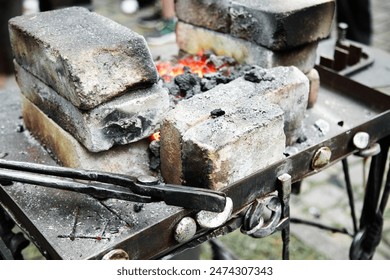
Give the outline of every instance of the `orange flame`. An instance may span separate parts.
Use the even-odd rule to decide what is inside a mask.
[[[157,62],[156,67],[158,72],[165,82],[169,82],[175,77],[185,72],[185,67],[189,67],[192,73],[196,74],[202,78],[204,74],[216,72],[217,70],[213,63],[207,62],[207,56],[202,53],[198,53],[197,55],[190,55],[178,60],[178,62],[174,65],[170,62],[165,61]]]
[[[156,132],[149,136],[149,139],[151,142],[155,140],[158,141],[160,141],[160,132],[158,132],[160,131]]]

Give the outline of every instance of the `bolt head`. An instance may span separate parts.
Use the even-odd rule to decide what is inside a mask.
[[[176,226],[174,232],[174,236],[175,240],[179,243],[183,243],[192,239],[196,232],[197,227],[194,219],[190,217],[184,217]]]
[[[129,260],[129,257],[127,253],[122,249],[116,249],[112,250],[103,256],[102,260]]]
[[[369,134],[365,132],[359,132],[355,134],[353,138],[353,142],[354,146],[360,150],[366,149],[367,148],[369,144],[370,138]]]
[[[154,185],[158,183],[158,178],[154,177],[155,176],[146,175],[142,175],[138,177],[137,178],[138,183],[145,185]]]
[[[347,30],[348,28],[348,24],[343,22],[342,22],[338,24],[338,29],[343,30]]]
[[[312,168],[315,169],[319,169],[324,167],[330,162],[331,156],[331,151],[329,147],[321,147],[321,148],[317,150],[313,158],[312,163]]]

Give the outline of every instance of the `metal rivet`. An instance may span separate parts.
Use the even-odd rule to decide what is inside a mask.
[[[190,217],[184,217],[176,226],[174,232],[174,236],[175,240],[179,243],[183,243],[192,239],[196,232],[197,227],[194,219]]]
[[[128,255],[124,250],[120,249],[114,249],[103,256],[102,260],[129,260],[129,256]]]
[[[319,169],[326,166],[330,161],[331,157],[331,151],[329,147],[321,147],[321,148],[317,150],[313,158],[312,163],[312,168],[315,169]]]
[[[364,132],[359,132],[355,134],[353,138],[353,143],[355,147],[361,150],[365,149],[367,148],[369,144],[370,136],[368,133]]]
[[[153,185],[158,183],[158,178],[154,177],[155,176],[146,175],[142,175],[138,177],[137,178],[138,183],[145,185]]]
[[[220,226],[226,222],[228,220],[232,213],[233,207],[233,201],[228,197],[226,198],[226,202],[225,209],[221,213],[206,211],[203,210],[197,213],[196,218],[196,220],[201,227],[206,228],[216,228]]]

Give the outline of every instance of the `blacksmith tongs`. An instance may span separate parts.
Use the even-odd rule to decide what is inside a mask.
[[[152,202],[163,201],[168,205],[179,206],[190,209],[220,212],[224,210],[226,202],[226,197],[224,193],[205,189],[185,186],[166,184],[159,182],[156,178],[149,176],[143,176],[136,178],[121,174],[77,169],[24,162],[12,161],[0,159],[0,182],[4,185],[8,182],[14,181],[24,183],[31,184],[77,192],[87,194],[97,199],[102,200],[112,198],[142,203],[148,203]]]

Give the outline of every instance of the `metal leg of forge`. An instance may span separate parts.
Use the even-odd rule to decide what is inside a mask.
[[[388,170],[387,179],[382,193],[382,185],[386,166],[390,138],[388,137],[379,142],[380,148],[380,152],[372,158],[369,175],[367,183],[359,229],[359,230],[355,235],[350,250],[350,259],[372,259],[374,253],[376,248],[379,244],[381,239],[383,224],[383,215],[388,199],[390,192],[390,173]],[[382,194],[382,199],[380,196]]]
[[[30,243],[24,236],[21,232],[15,233],[12,230],[15,225],[14,221],[7,215],[1,207],[0,209],[0,259],[14,259],[19,260],[23,259],[22,250],[26,248]]]
[[[296,218],[291,218],[290,222],[312,226],[335,233],[340,233],[350,235],[353,239],[350,249],[349,255],[350,259],[372,259],[376,248],[379,244],[382,236],[383,216],[390,194],[390,167],[388,170],[386,182],[383,184],[390,143],[390,137],[388,137],[373,145],[369,148],[359,152],[359,155],[365,158],[372,157],[369,175],[366,185],[364,198],[364,202],[359,225],[357,220],[355,207],[352,187],[350,179],[348,163],[347,158],[343,159],[342,163],[346,187],[350,208],[353,227],[353,233],[348,232],[345,228],[340,229],[317,223]],[[285,244],[286,237],[286,228],[282,232],[282,237]],[[282,257],[285,258],[285,252]]]

